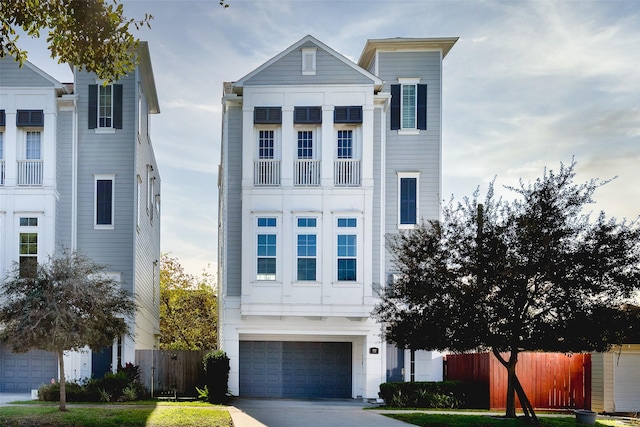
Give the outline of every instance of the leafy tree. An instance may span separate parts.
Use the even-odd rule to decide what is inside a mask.
[[[135,65],[135,48],[140,42],[131,32],[133,28],[137,30],[144,26],[150,27],[151,15],[145,14],[144,18],[139,20],[126,18],[123,13],[123,5],[117,0],[110,1],[102,0],[1,0],[0,5],[0,59],[9,54],[22,64],[27,57],[27,52],[19,48],[17,30],[22,29],[28,36],[39,37],[42,30],[48,29],[47,43],[53,58],[58,58],[59,63],[69,63],[96,73],[99,77],[107,80],[114,81],[133,70]]]
[[[0,336],[15,352],[26,352],[34,348],[57,353],[60,375],[60,411],[66,411],[66,400],[63,351],[80,350],[87,346],[97,350],[112,344],[116,338],[130,334],[127,320],[133,317],[138,308],[132,296],[116,281],[103,273],[105,267],[96,263],[84,255],[64,251],[50,257],[47,263],[38,265],[36,273],[22,278],[17,263],[1,287],[0,322],[3,327]]]
[[[518,195],[512,202],[497,198],[491,185],[483,205],[478,203],[478,192],[457,204],[452,201],[444,207],[441,220],[427,222],[408,232],[389,237],[389,245],[397,271],[397,279],[387,287],[374,311],[376,317],[390,326],[389,340],[405,348],[460,352],[489,349],[508,371],[507,417],[515,417],[515,391],[518,395],[526,416],[538,421],[514,371],[521,351],[557,351],[561,352],[604,351],[630,337],[640,337],[638,313],[625,304],[632,302],[640,282],[640,228],[637,223],[607,219],[603,212],[594,220],[582,210],[591,202],[595,190],[607,181],[592,180],[582,184],[575,184],[575,161],[569,166],[561,165],[559,172],[547,171],[534,182],[508,188]]]
[[[183,350],[205,350],[217,348],[217,301],[213,276],[204,271],[201,276],[195,276],[185,273],[178,260],[163,253],[161,261],[160,284],[160,329],[161,333],[160,344],[160,349]]]

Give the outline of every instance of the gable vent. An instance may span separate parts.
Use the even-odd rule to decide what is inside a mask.
[[[282,124],[282,118],[281,107],[254,107],[254,124]]]
[[[362,106],[342,106],[340,107],[335,107],[334,114],[334,123],[362,123]]]
[[[16,126],[27,127],[40,127],[44,125],[44,119],[43,110],[17,110],[16,119]]]
[[[322,124],[322,111],[321,107],[317,106],[318,107],[294,107],[294,124]]]
[[[6,119],[5,112],[4,110],[0,110],[0,126],[5,126],[6,124]]]

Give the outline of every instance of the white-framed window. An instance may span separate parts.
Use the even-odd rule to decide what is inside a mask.
[[[98,128],[113,128],[113,86],[109,84],[107,85],[98,85]]]
[[[31,277],[35,277],[37,272],[38,258],[38,244],[39,218],[36,216],[20,216],[18,221],[19,231],[19,274],[21,278]]]
[[[318,280],[317,261],[318,246],[317,235],[317,217],[296,217],[296,281],[314,281]]]
[[[354,129],[337,129],[337,159],[353,159],[355,147],[354,146]]]
[[[420,78],[398,78],[398,84],[391,84],[391,91],[392,96],[391,103],[391,130],[399,130],[401,134],[418,134],[420,130],[427,130],[427,85],[420,83]]]
[[[258,138],[258,159],[265,160],[271,160],[276,159],[276,129],[272,127],[267,128],[261,128],[257,130]]]
[[[353,282],[357,281],[358,277],[358,218],[354,217],[337,218],[336,250],[337,258],[336,273],[338,282],[342,282],[346,281]]]
[[[302,48],[302,75],[316,75],[316,56],[317,48]]]
[[[25,160],[41,160],[41,131],[37,130],[38,131],[29,131],[25,132],[26,136],[25,143]]]
[[[256,234],[256,280],[261,281],[275,281],[277,276],[277,254],[278,218],[274,216],[258,216],[256,220],[257,233]]]
[[[94,198],[95,202],[94,229],[114,229],[115,200],[114,198],[115,192],[115,175],[94,175]]]
[[[3,137],[3,133],[4,132],[0,131],[0,185],[4,185],[5,183],[5,165],[4,154]]]
[[[136,226],[138,231],[140,230],[141,220],[141,216],[142,194],[142,178],[138,173],[137,178],[137,190],[136,213]]]
[[[419,179],[420,173],[416,172],[398,172],[398,229],[405,229],[413,228],[418,222],[419,218]]]

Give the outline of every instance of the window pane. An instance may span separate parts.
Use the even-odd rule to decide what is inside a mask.
[[[316,218],[298,218],[297,222],[297,226],[300,228],[312,227],[316,227],[317,222]]]
[[[316,237],[315,233],[310,235],[298,235],[298,248],[297,255],[305,257],[316,257]]]
[[[22,278],[31,278],[36,277],[37,271],[37,257],[33,256],[21,256],[19,259],[19,276]]]
[[[349,159],[353,158],[353,130],[338,130],[338,151],[337,155],[339,159]]]
[[[99,121],[99,127],[112,127],[112,86],[110,85],[104,86],[99,84],[98,88],[99,92],[99,109],[98,113]]]
[[[313,152],[312,148],[313,140],[313,131],[298,131],[298,146],[297,153],[298,159],[309,159],[313,158]]]
[[[316,280],[316,258],[299,258],[297,264],[297,280],[301,281],[310,280]]]
[[[338,235],[338,257],[355,257],[357,250],[356,244],[357,240],[357,235]]]
[[[347,227],[351,228],[352,227],[356,227],[357,222],[356,218],[339,218],[338,221],[338,227]]]
[[[260,130],[259,133],[259,159],[274,159],[274,130]]]
[[[258,218],[258,227],[275,227],[276,225],[276,218],[274,217],[260,217],[262,218]]]
[[[276,276],[276,258],[258,258],[257,263],[257,280],[275,280]]]
[[[26,160],[34,160],[41,159],[41,132],[27,132],[26,141]]]
[[[417,184],[417,178],[401,178],[400,185],[400,224],[416,224],[417,198],[416,190]]]
[[[101,225],[112,225],[112,195],[113,197],[112,188],[113,180],[96,180],[96,224]]]
[[[257,248],[258,256],[271,256],[276,257],[276,234],[271,235],[258,235],[258,246]]]
[[[402,128],[407,129],[415,129],[416,126],[415,121],[416,95],[416,85],[402,85]]]
[[[356,259],[338,259],[338,281],[356,281]]]

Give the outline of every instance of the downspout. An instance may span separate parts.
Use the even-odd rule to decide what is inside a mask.
[[[78,124],[77,88],[76,86],[77,80],[77,67],[74,67],[74,91],[76,95],[74,99],[72,119],[72,144],[71,161],[72,165],[71,170],[71,224],[70,249],[73,254],[77,249],[77,226],[78,220],[77,216],[78,206],[78,198],[77,194],[78,186]]]

